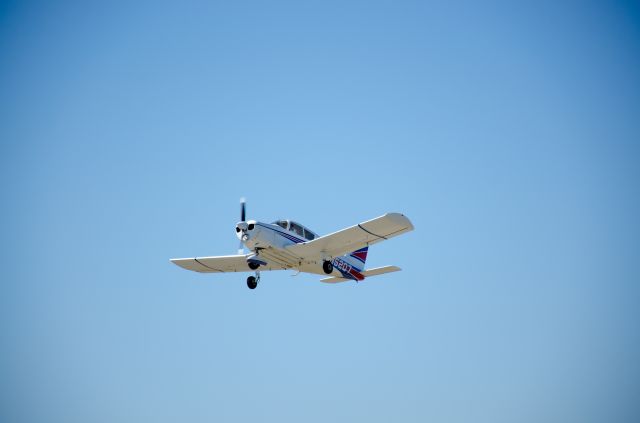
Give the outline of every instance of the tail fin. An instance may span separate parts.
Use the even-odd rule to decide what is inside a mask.
[[[368,252],[368,246],[363,248],[346,255],[341,258],[345,261],[360,271],[364,269],[367,256]]]

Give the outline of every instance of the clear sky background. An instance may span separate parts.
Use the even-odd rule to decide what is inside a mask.
[[[640,225],[640,8],[627,2],[409,2],[389,1],[104,3],[15,1],[0,3],[0,186],[1,192],[0,421],[23,422],[413,421],[454,422],[636,422],[640,420]],[[247,290],[244,274],[205,275],[186,271],[171,264],[169,258],[235,253],[239,197],[248,197],[248,217],[265,221],[290,217],[323,234],[396,210],[412,219],[416,231],[370,248],[368,266],[399,265],[404,271],[355,283],[324,285],[317,276],[279,272],[265,273],[257,290]]]

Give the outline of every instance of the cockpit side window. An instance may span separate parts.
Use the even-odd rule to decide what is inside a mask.
[[[303,232],[303,228],[299,225],[295,223],[294,224],[292,221],[290,230],[301,236],[304,236]]]
[[[283,220],[281,221],[274,222],[277,224],[277,225],[285,229],[287,229],[287,221]]]
[[[308,240],[313,240],[315,238],[315,234],[306,229],[305,228],[305,233],[304,237]]]

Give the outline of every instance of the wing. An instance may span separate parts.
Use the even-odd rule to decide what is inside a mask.
[[[171,259],[170,261],[179,266],[188,270],[205,273],[243,272],[247,272],[254,271],[249,268],[247,262],[248,255],[234,255],[226,256],[204,257],[187,258]],[[259,271],[284,269],[273,265],[269,264],[260,266]]]
[[[357,250],[366,246],[377,243],[413,230],[414,228],[409,219],[400,213],[389,213],[382,216],[313,240],[308,242],[292,245],[285,248],[288,252],[304,260],[309,260],[314,257],[319,257],[323,256],[334,257],[340,256]]]

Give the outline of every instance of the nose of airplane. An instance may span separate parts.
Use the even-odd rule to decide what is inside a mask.
[[[251,222],[239,222],[236,226],[236,231],[238,236],[242,241],[246,241],[250,238],[250,234],[256,229],[256,226],[254,221],[249,221]]]
[[[248,225],[246,222],[240,222],[236,225],[236,229],[237,237],[241,240],[247,240],[243,238],[246,236]]]

